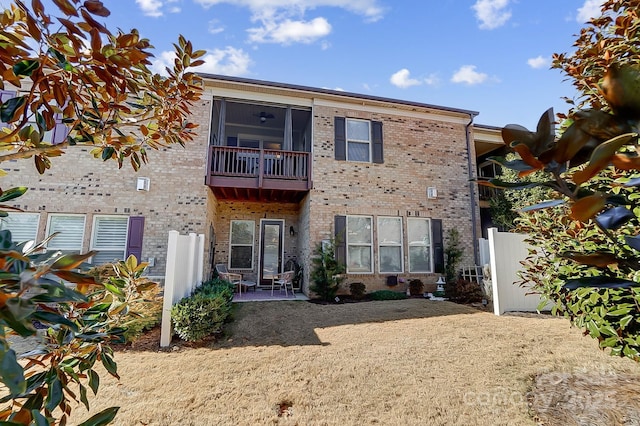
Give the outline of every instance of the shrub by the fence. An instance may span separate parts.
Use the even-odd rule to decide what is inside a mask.
[[[196,290],[192,296],[184,298],[178,303],[172,307],[171,316],[174,325],[174,329],[180,338],[186,341],[197,341],[220,332],[231,311],[231,301],[233,297],[233,287],[223,281],[217,283],[213,282],[205,283]]]

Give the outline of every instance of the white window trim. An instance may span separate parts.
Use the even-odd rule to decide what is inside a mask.
[[[373,216],[357,215],[347,215],[346,220],[345,229],[346,239],[345,248],[346,252],[347,274],[372,274],[374,269],[374,256],[373,249],[374,245],[373,236]],[[370,244],[359,243],[349,244],[349,219],[354,217],[361,218],[369,218],[371,226],[370,227]],[[353,246],[364,247],[369,246],[371,263],[369,271],[349,271],[349,266],[350,262],[349,255],[349,249],[350,245]]]
[[[372,128],[370,120],[358,119],[350,118],[346,117],[345,120],[345,148],[346,160],[355,162],[364,163],[372,163]],[[349,142],[363,143],[367,143],[369,148],[369,157],[368,161],[354,160],[349,159]],[[348,121],[356,121],[363,122],[367,123],[368,129],[368,140],[364,140],[352,138],[350,138],[348,131]]]
[[[377,216],[377,230],[378,242],[377,246],[378,250],[378,267],[379,273],[384,274],[397,274],[404,273],[404,247],[403,230],[403,226],[402,217],[396,216]],[[392,219],[397,220],[400,224],[400,242],[397,244],[383,244],[380,240],[380,219]],[[400,259],[401,267],[399,272],[395,271],[391,272],[382,270],[382,259],[380,258],[381,254],[381,247],[400,247]]]
[[[54,213],[49,213],[47,219],[47,228],[46,233],[47,237],[52,234],[51,227],[51,221],[53,217],[82,217],[83,221],[83,229],[82,234],[81,245],[77,251],[81,254],[83,252],[85,235],[86,231],[86,214],[76,214]],[[53,251],[54,250],[58,250],[67,251],[67,249],[60,249],[56,247],[52,247],[51,244],[55,238],[48,242],[47,246],[47,250]],[[71,250],[74,252],[77,250]]]
[[[0,229],[5,230],[12,230],[8,226],[6,220],[8,219],[10,220],[12,216],[14,217],[18,216],[29,217],[35,218],[35,229],[33,238],[30,238],[24,241],[32,241],[30,240],[36,241],[38,237],[38,234],[40,226],[39,221],[40,223],[40,213],[26,212],[9,212],[7,218],[0,219],[2,222],[2,226],[0,226]],[[12,240],[14,243],[18,243],[25,242],[19,240],[14,236],[12,231]]]
[[[243,270],[250,271],[254,269],[255,247],[255,228],[256,224],[254,220],[244,220],[239,219],[230,221],[229,236],[229,244],[228,259],[227,263],[228,269],[239,270]],[[247,244],[232,244],[232,237],[233,223],[236,222],[252,222],[252,228],[253,236],[251,245]],[[246,247],[251,246],[252,250],[251,261],[251,268],[232,268],[231,264],[232,248],[234,246],[241,246]]]
[[[419,218],[407,218],[407,245],[408,267],[408,273],[413,274],[429,273],[433,273],[434,264],[433,253],[432,228],[431,218]],[[427,221],[428,225],[427,230],[429,238],[429,253],[430,259],[429,263],[431,267],[431,270],[425,271],[412,271],[411,262],[410,247],[424,247],[424,244],[420,245],[417,244],[411,245],[410,241],[409,230],[409,221]]]
[[[95,242],[97,227],[97,221],[101,218],[122,218],[126,219],[126,237],[125,237],[122,259],[126,260],[127,243],[128,241],[130,228],[129,225],[129,216],[121,215],[94,215],[92,222],[91,235],[90,246],[90,250],[94,250],[99,251],[103,250],[110,251],[116,251],[114,250],[109,250],[104,248],[100,248],[95,246]],[[92,256],[90,261],[92,264],[94,259]]]

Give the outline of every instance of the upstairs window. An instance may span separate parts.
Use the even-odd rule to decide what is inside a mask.
[[[349,161],[370,162],[371,139],[370,130],[370,124],[368,121],[351,119],[346,119],[346,132],[347,154],[347,160]]]
[[[340,117],[335,117],[334,123],[335,137],[335,159],[345,161],[383,163],[382,122]]]

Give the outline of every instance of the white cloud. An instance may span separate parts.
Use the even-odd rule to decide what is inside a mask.
[[[471,7],[476,11],[476,17],[480,22],[479,29],[489,29],[489,30],[497,28],[505,24],[511,17],[511,11],[506,9],[509,4],[510,0],[477,0],[475,4]]]
[[[267,15],[272,15],[276,12],[284,12],[288,14],[295,13],[300,16],[304,15],[305,11],[321,7],[336,7],[348,10],[359,15],[363,16],[369,21],[376,21],[382,18],[385,9],[379,5],[379,0],[194,0],[198,3],[206,7],[212,6],[225,3],[249,8],[257,19],[262,16]]]
[[[488,79],[488,75],[484,73],[476,72],[476,65],[464,65],[452,75],[451,81],[455,83],[463,83],[469,85],[474,85],[482,83]]]
[[[327,35],[331,32],[331,26],[325,18],[319,17],[309,21],[294,21],[289,19],[279,22],[272,21],[266,22],[264,26],[260,28],[254,28],[247,30],[249,34],[249,41],[259,43],[271,43],[290,44],[294,42],[307,44],[312,42]]]
[[[328,35],[331,31],[331,25],[325,17],[317,17],[310,20],[304,16],[308,11],[323,7],[330,7],[343,9],[364,17],[365,21],[374,22],[382,18],[385,10],[379,4],[380,0],[194,0],[205,7],[226,3],[247,8],[251,11],[251,21],[259,25],[248,29],[249,41],[256,43],[280,43],[284,44],[299,43],[311,43]],[[329,46],[323,43],[321,48],[325,49]]]
[[[169,8],[169,13],[179,13],[181,12],[181,8],[177,6],[176,6]]]
[[[528,65],[532,68],[537,69],[548,67],[549,67],[551,63],[551,59],[549,57],[537,56],[538,57],[528,59],[527,61]]]
[[[424,79],[425,84],[429,86],[437,86],[439,85],[441,81],[437,74],[433,73]]]
[[[390,78],[390,82],[395,86],[401,88],[406,88],[417,85],[419,85],[422,83],[418,80],[410,77],[410,71],[405,68],[400,70],[393,74]]]
[[[205,61],[203,65],[193,68],[192,71],[213,74],[219,74],[237,76],[245,75],[249,73],[249,67],[252,62],[248,54],[241,49],[237,49],[230,46],[223,49],[219,49],[209,50],[201,59]],[[167,75],[165,67],[171,67],[175,58],[174,52],[170,51],[164,51],[152,61],[151,70],[162,75]]]
[[[581,24],[587,22],[592,18],[597,17],[601,15],[601,10],[602,0],[585,0],[583,6],[577,9],[576,21]]]
[[[164,15],[161,10],[163,3],[159,0],[136,0],[136,2],[142,11],[146,16],[157,17]]]
[[[222,32],[225,30],[224,26],[220,26],[220,22],[218,19],[214,19],[208,22],[208,32],[211,34],[217,34]]]

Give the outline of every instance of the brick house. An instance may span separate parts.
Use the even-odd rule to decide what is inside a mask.
[[[10,173],[3,178],[2,188],[23,185],[31,189],[15,203],[24,213],[13,214],[1,224],[22,239],[42,238],[57,230],[65,231],[50,242],[49,248],[75,251],[102,250],[93,262],[98,263],[133,253],[150,262],[149,275],[160,279],[164,273],[168,230],[205,235],[205,277],[211,273],[214,264],[226,263],[230,270],[265,285],[270,275],[283,269],[292,258],[304,267],[303,291],[308,294],[310,261],[314,248],[324,240],[336,238],[338,255],[347,265],[347,282],[365,282],[368,291],[386,288],[387,277],[419,278],[426,283],[435,283],[443,268],[443,239],[450,228],[458,229],[465,252],[464,264],[474,264],[477,255],[475,241],[481,235],[477,187],[468,181],[476,174],[476,146],[484,141],[474,139],[473,111],[331,90],[216,75],[203,75],[205,88],[203,99],[192,108],[194,120],[200,125],[197,138],[186,146],[149,152],[150,163],[137,172],[91,159],[88,148],[68,149],[43,176],[38,174],[29,159],[1,164]]]

